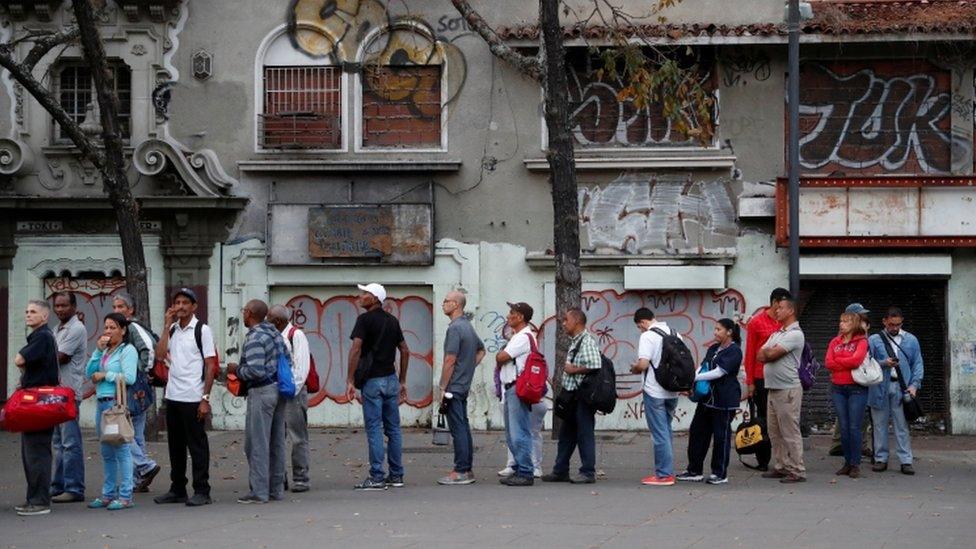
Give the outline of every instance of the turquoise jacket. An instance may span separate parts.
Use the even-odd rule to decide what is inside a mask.
[[[106,378],[96,385],[96,398],[115,396],[116,388],[116,380],[120,375],[124,376],[126,385],[132,385],[136,380],[138,361],[138,353],[131,344],[122,343],[109,357],[104,367],[100,364],[105,351],[96,348],[87,366],[86,378],[90,379],[95,372],[102,371],[106,373]]]

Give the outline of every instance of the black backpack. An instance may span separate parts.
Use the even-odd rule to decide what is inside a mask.
[[[690,391],[693,387],[696,367],[695,362],[689,349],[673,329],[668,334],[658,328],[650,329],[662,337],[662,350],[660,363],[654,369],[654,375],[657,382],[667,391],[678,392]]]
[[[579,386],[577,393],[583,402],[595,410],[606,414],[613,413],[617,399],[616,384],[616,377],[613,362],[601,353],[601,368],[585,376]]]

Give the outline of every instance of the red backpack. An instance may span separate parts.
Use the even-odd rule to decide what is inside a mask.
[[[541,402],[545,393],[548,374],[547,364],[545,358],[538,350],[535,339],[532,335],[526,334],[530,342],[530,350],[523,369],[516,379],[516,394],[523,403],[531,405]]]
[[[320,380],[316,370],[314,356],[310,353],[309,359],[310,357],[309,371],[305,382],[305,386],[309,395],[317,393],[320,389]],[[295,331],[299,328],[293,325],[287,336],[289,341],[292,342]]]

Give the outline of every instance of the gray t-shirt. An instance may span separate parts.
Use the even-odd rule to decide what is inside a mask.
[[[789,389],[801,386],[798,372],[800,360],[805,342],[805,337],[798,323],[795,322],[773,333],[763,347],[770,348],[778,345],[788,352],[777,360],[764,364],[765,389]]]
[[[479,351],[484,349],[484,344],[475,331],[469,319],[464,315],[451,322],[447,330],[444,346],[445,356],[454,355],[457,361],[445,391],[458,394],[468,394],[476,366],[476,356]]]
[[[87,359],[87,330],[76,314],[68,321],[59,325],[55,334],[58,352],[70,356],[71,360],[67,363],[59,365],[61,384],[73,388],[76,394],[77,402],[81,401],[83,385]]]

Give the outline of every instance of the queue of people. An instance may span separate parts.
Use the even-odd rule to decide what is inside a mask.
[[[806,480],[800,422],[803,394],[801,377],[807,340],[797,320],[797,304],[789,292],[779,287],[770,294],[770,304],[751,318],[744,350],[736,320],[720,318],[693,382],[708,386],[704,393],[694,390],[697,404],[689,432],[686,468],[674,474],[672,425],[680,393],[665,388],[658,378],[667,340],[682,337],[648,308],[639,308],[632,318],[640,334],[631,373],[642,375],[643,406],[652,445],[652,474],[640,480],[644,485],[669,486],[679,481],[727,484],[733,434],[732,423],[742,400],[752,400],[770,441],[770,452],[757,454],[763,477],[796,484]],[[96,425],[101,438],[101,416],[118,405],[125,387],[135,384],[138,373],[160,375],[158,357],[166,357],[164,398],[171,472],[169,490],[153,498],[156,504],[210,505],[210,455],[205,426],[211,411],[209,399],[219,370],[213,331],[196,317],[197,297],[193,289],[181,288],[174,293],[160,337],[134,320],[133,300],[124,294],[116,295],[91,358],[79,374],[76,357],[86,356],[73,294],[56,294],[53,306],[60,322],[56,334],[47,327],[50,305],[31,300],[24,315],[30,334],[14,361],[22,370],[21,387],[65,384],[79,391],[84,378],[96,386]],[[313,364],[306,334],[290,322],[291,312],[285,307],[251,299],[241,311],[246,329],[240,363],[229,363],[226,370],[246,386],[245,453],[248,464],[249,492],[237,500],[244,505],[283,499],[287,487],[286,444],[291,441],[291,491],[310,490],[306,383]],[[923,367],[917,338],[902,329],[903,313],[895,307],[886,312],[883,331],[869,337],[868,310],[855,302],[840,315],[838,335],[828,344],[826,358],[845,463],[835,474],[860,477],[861,426],[868,408],[874,424],[874,472],[884,472],[888,465],[888,422],[892,423],[902,474],[914,474],[909,429],[902,407],[903,398],[915,396],[921,387]],[[360,313],[350,335],[346,396],[350,402],[361,396],[370,471],[355,490],[381,490],[405,486],[399,407],[405,400],[410,352],[398,320],[383,309],[387,291],[381,284],[358,285]],[[509,459],[499,481],[506,486],[532,486],[535,480],[588,484],[596,482],[595,408],[575,397],[560,425],[556,456],[550,473],[542,474],[542,430],[547,407],[545,402],[527,404],[519,398],[515,385],[531,354],[539,352],[531,305],[511,301],[506,321],[512,335],[495,357],[496,396],[501,400]],[[450,320],[444,343],[444,362],[436,396],[454,442],[454,468],[437,482],[445,486],[474,484],[472,437],[467,415],[468,396],[476,369],[487,352],[465,312],[465,293],[453,290],[445,297],[441,310]],[[28,485],[26,502],[15,510],[25,516],[50,513],[50,504],[84,500],[84,468],[76,463],[76,453],[82,456],[80,428],[74,423],[43,432],[22,434],[22,456]],[[135,492],[146,491],[161,468],[145,453],[145,417],[131,416],[134,436],[124,444],[99,442],[105,477],[100,494],[87,507],[117,510],[133,508]],[[603,364],[600,348],[587,326],[586,313],[579,308],[567,310],[560,319],[570,343],[559,390],[572,393]],[[868,388],[856,382],[852,372],[870,358],[882,365],[883,381]],[[570,459],[578,451],[581,464],[576,474],[570,473]],[[187,455],[192,461],[192,496],[187,488]],[[284,375],[294,384],[294,394],[283,393]],[[744,369],[747,390],[742,394],[738,370]],[[711,449],[710,475],[705,476],[704,462]]]

